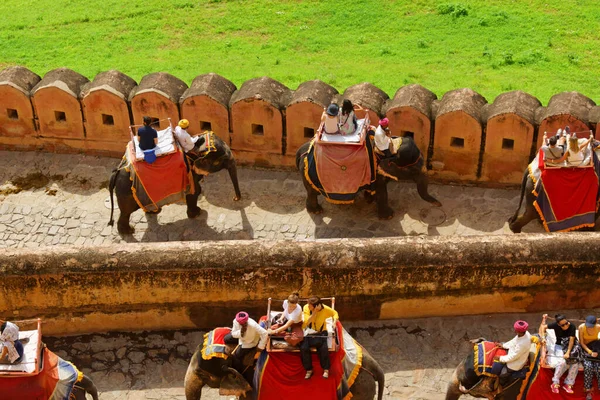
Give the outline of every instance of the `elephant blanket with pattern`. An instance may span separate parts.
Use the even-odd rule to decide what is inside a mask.
[[[496,346],[494,342],[484,341],[476,344],[474,347],[474,372],[479,376],[483,375],[488,376],[499,376],[504,364],[494,361],[499,357],[507,354],[507,350]]]
[[[132,183],[132,192],[135,200],[142,210],[146,212],[156,212],[163,206],[180,201],[185,201],[185,195],[191,193],[193,178],[187,169],[184,158],[184,154],[180,147],[176,147],[176,152],[158,157],[154,163],[149,164],[142,160],[136,160],[133,143],[129,142],[126,153],[125,168],[130,174],[130,179]]]
[[[598,195],[600,168],[599,158],[593,152],[593,168],[560,168],[550,169],[544,168],[543,158],[540,153],[533,162],[538,161],[537,168],[529,167],[530,176],[534,183],[534,194],[536,198],[534,205],[543,223],[545,230],[549,232],[560,232],[569,231],[586,227],[594,227],[600,199]]]
[[[377,168],[376,159],[374,155],[371,141],[367,139],[363,145],[335,144],[322,144],[312,139],[305,161],[305,178],[313,188],[323,195],[328,202],[336,204],[349,204],[353,203],[356,195],[360,189],[369,189],[375,181]]]
[[[256,400],[278,400],[282,399],[291,400],[349,400],[352,396],[349,390],[359,373],[362,363],[362,347],[346,332],[338,320],[336,328],[340,344],[338,352],[329,352],[331,365],[329,378],[324,380],[321,376],[323,371],[320,366],[317,353],[311,353],[314,373],[312,379],[304,380],[305,371],[302,365],[299,352],[271,352],[263,351],[258,359],[255,371],[254,384],[257,394]]]
[[[222,328],[216,328],[205,334],[201,354],[203,359],[208,360],[216,357],[225,359],[229,357],[226,353],[226,346],[224,340],[225,336],[231,332],[231,328],[224,327]]]
[[[75,384],[83,378],[83,374],[71,363],[62,359],[45,347],[42,349],[43,367],[39,374],[19,377],[7,377],[5,376],[0,378],[0,400],[13,400],[17,399],[40,400],[69,400],[72,391]]]

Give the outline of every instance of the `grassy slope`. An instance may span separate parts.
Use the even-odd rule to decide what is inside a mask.
[[[6,0],[0,4],[0,15],[12,16],[0,25],[0,65],[21,64],[41,75],[54,68],[66,66],[92,78],[100,71],[116,68],[137,80],[149,72],[166,71],[190,83],[195,76],[208,72],[218,72],[238,85],[251,78],[268,74],[294,90],[303,80],[320,79],[342,91],[348,86],[365,81],[373,83],[392,96],[399,87],[408,83],[419,83],[438,94],[460,87],[471,87],[491,101],[502,92],[518,89],[531,93],[546,103],[553,94],[566,90],[576,90],[600,102],[598,72],[600,65],[600,8],[595,0],[475,0],[451,3],[437,0],[424,0],[252,1],[131,0],[127,2],[115,0]],[[463,4],[469,15],[459,16]],[[458,5],[453,12],[449,4]]]

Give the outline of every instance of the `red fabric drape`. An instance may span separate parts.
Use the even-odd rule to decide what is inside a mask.
[[[170,197],[172,201],[176,201],[180,199],[185,199],[185,194],[189,187],[190,183],[182,151],[178,149],[175,153],[170,154],[158,157],[154,163],[150,164],[143,161],[136,161],[134,156],[131,144],[128,148],[130,152],[130,158],[140,186],[133,188],[140,194],[137,196],[138,202],[161,205],[161,201]],[[139,204],[144,209],[147,204]],[[142,192],[145,192],[145,197]]]
[[[585,400],[586,394],[583,388],[583,372],[580,371],[573,386],[574,394],[568,394],[561,388],[559,394],[553,394],[550,389],[552,382],[552,378],[554,374],[554,369],[545,368],[541,368],[535,380],[532,384],[527,395],[527,400]],[[561,387],[566,377],[566,371],[561,380]],[[594,380],[594,387],[597,388],[597,384]],[[598,397],[596,392],[595,398]]]
[[[316,144],[314,153],[318,177],[324,190],[329,193],[345,194],[350,193],[355,194],[361,186],[371,184],[371,166],[368,151],[366,146]]]
[[[38,400],[48,400],[52,394],[58,381],[58,357],[48,349],[44,348],[44,363],[43,370],[37,375],[25,377],[6,377],[0,378],[0,400],[13,400],[17,399]]]
[[[344,351],[330,352],[331,364],[329,379],[322,378],[323,371],[320,365],[317,353],[312,353],[313,375],[308,381],[304,379],[305,371],[302,365],[299,353],[270,353],[262,374],[258,400],[304,399],[315,400],[338,400],[337,389],[343,374],[341,359]]]

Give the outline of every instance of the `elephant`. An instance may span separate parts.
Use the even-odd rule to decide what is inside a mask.
[[[508,220],[510,230],[514,233],[521,233],[523,227],[533,220],[535,219],[540,220],[538,212],[534,206],[534,202],[536,198],[533,192],[535,185],[529,173],[529,170],[526,170],[522,180],[519,204],[513,216],[511,216]],[[523,214],[519,217],[519,213],[524,197],[525,199],[525,209]],[[578,230],[594,230],[594,228],[581,228]],[[596,212],[595,219],[599,218],[599,212]]]
[[[204,360],[201,355],[202,345],[199,345],[191,358],[185,377],[184,385],[185,389],[186,400],[200,400],[203,386],[207,385],[212,388],[217,388],[221,387],[221,383],[228,373],[227,371],[228,361],[221,358],[213,358],[209,360]],[[385,380],[384,371],[380,366],[364,347],[361,346],[363,354],[362,362],[362,366],[359,373],[350,389],[353,400],[373,400],[377,392],[377,400],[382,400]],[[244,375],[246,382],[244,382],[247,392],[239,397],[240,399],[249,400],[254,399],[254,393],[249,383],[254,375],[254,365],[252,363]],[[374,386],[377,382],[377,388]]]
[[[424,171],[424,160],[422,154],[411,137],[402,137],[402,142],[396,153],[390,157],[383,158],[378,161],[378,169],[376,174],[374,199],[376,200],[379,219],[391,219],[395,213],[388,203],[387,181],[409,179],[417,184],[418,193],[422,199],[439,208],[442,204],[428,193],[428,178]],[[299,171],[307,193],[306,208],[309,213],[321,214],[323,210],[318,201],[319,192],[307,180],[305,174],[305,164],[304,160],[308,155],[311,142],[307,142],[296,151],[296,166]],[[365,197],[369,203],[373,200],[373,196],[365,191]]]
[[[457,400],[463,395],[468,394],[473,397],[478,398],[486,398],[492,400],[515,400],[519,397],[522,386],[523,378],[505,382],[499,390],[497,385],[499,380],[497,377],[483,376],[477,376],[473,368],[474,364],[474,350],[471,350],[467,356],[454,370],[451,380],[447,385],[446,400]],[[474,345],[485,340],[481,338],[469,341]],[[535,360],[534,353],[530,352],[530,358]],[[500,380],[504,380],[501,376]]]
[[[194,194],[186,194],[187,214],[188,218],[194,218],[200,215],[201,209],[196,205],[201,191],[200,181],[208,174],[217,172],[223,169],[227,169],[234,187],[235,194],[234,201],[241,200],[241,195],[238,182],[236,163],[230,147],[216,135],[210,133],[206,135],[202,135],[196,143],[195,149],[202,148],[209,134],[214,141],[214,151],[206,151],[204,155],[200,149],[201,155],[194,159],[192,167],[194,189]],[[129,173],[123,170],[123,160],[120,166],[112,172],[109,183],[109,188],[111,204],[111,216],[108,225],[112,227],[114,223],[113,214],[114,210],[113,191],[116,195],[120,214],[117,224],[118,233],[122,235],[134,233],[134,228],[129,225],[129,219],[131,214],[140,208],[133,195]]]

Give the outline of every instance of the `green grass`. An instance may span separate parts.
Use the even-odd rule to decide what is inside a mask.
[[[127,2],[114,0],[6,0],[0,4],[0,15],[5,16],[0,28],[0,67],[17,64],[22,65],[41,75],[57,67],[68,67],[92,79],[98,72],[116,68],[138,81],[146,74],[159,71],[169,72],[190,84],[195,76],[209,72],[219,73],[239,86],[246,80],[266,74],[293,89],[306,80],[321,79],[342,91],[350,85],[366,81],[371,82],[392,96],[400,86],[417,82],[440,95],[455,88],[470,87],[491,101],[502,92],[519,89],[536,96],[545,104],[554,93],[574,89],[600,102],[598,75],[600,68],[600,8],[595,0],[476,0],[459,2],[414,0],[260,1],[131,0]]]

